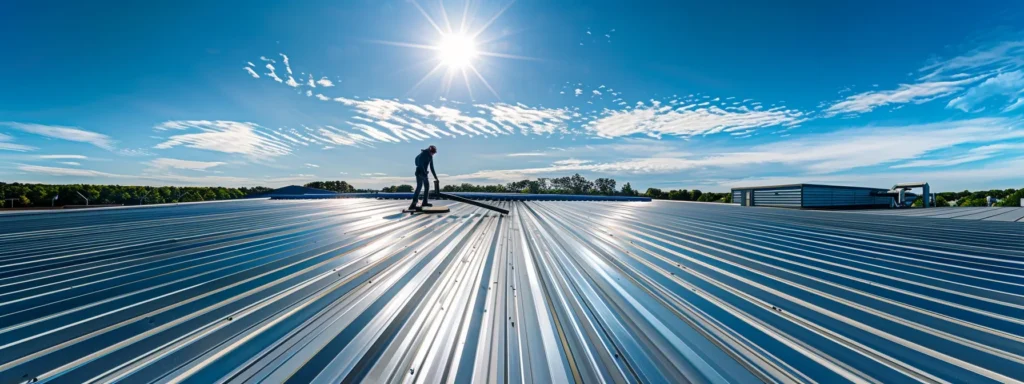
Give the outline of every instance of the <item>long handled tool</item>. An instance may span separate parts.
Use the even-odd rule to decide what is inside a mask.
[[[435,189],[435,193],[439,196],[445,197],[445,198],[456,201],[476,206],[491,210],[507,215],[509,211],[501,208],[479,202],[454,195],[442,193],[439,185],[439,181],[435,179],[434,183]]]

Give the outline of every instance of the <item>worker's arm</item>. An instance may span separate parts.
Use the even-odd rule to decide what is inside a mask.
[[[437,180],[438,178],[435,170],[434,169],[434,164],[432,159],[431,158],[430,165],[430,170],[433,175],[434,175],[434,179]]]

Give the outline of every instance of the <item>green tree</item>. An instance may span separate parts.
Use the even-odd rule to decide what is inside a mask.
[[[615,192],[616,182],[614,179],[606,178],[597,178],[594,182],[594,186],[598,193],[605,195],[613,195]]]
[[[634,196],[636,195],[636,191],[634,191],[629,182],[627,182],[622,186],[621,193],[622,195],[627,196]]]
[[[682,189],[684,190],[672,190],[668,192],[667,197],[669,200],[684,201],[691,200],[690,194],[688,190]]]
[[[692,201],[699,201],[699,199],[703,194],[703,192],[699,190],[696,189],[691,192],[690,199]]]
[[[649,197],[653,199],[668,199],[668,194],[657,188],[648,188],[646,192],[645,191],[645,196]]]
[[[1009,194],[1001,201],[997,205],[1005,207],[1017,207],[1022,206],[1021,202],[1024,197],[1024,189],[1020,189],[1013,192]]]
[[[413,192],[415,188],[411,185],[405,184],[404,184],[397,186],[397,187],[395,191],[398,192]]]

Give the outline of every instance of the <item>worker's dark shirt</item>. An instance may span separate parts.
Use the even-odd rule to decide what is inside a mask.
[[[430,172],[437,178],[436,172],[433,166],[432,155],[429,150],[421,150],[421,153],[415,158],[415,162],[417,169],[417,173],[421,173],[426,174],[427,167],[429,166]]]

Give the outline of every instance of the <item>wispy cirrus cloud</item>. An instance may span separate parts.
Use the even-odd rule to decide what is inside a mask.
[[[825,117],[831,117],[841,114],[870,112],[877,108],[889,105],[909,103],[922,104],[943,97],[949,96],[964,90],[967,86],[980,80],[982,76],[960,80],[942,81],[931,81],[913,84],[901,84],[897,89],[864,92],[849,96],[845,99],[830,106],[824,112]]]
[[[22,152],[32,151],[38,149],[35,147],[10,142],[13,141],[13,137],[0,133],[0,150],[5,150],[9,151]]]
[[[28,123],[12,122],[0,122],[0,126],[4,126],[32,134],[58,139],[77,142],[87,143],[106,150],[114,150],[114,141],[109,136],[75,127],[59,126]]]
[[[1021,124],[1011,119],[995,118],[981,118],[968,120],[904,126],[878,126],[846,129],[831,133],[813,134],[769,144],[755,146],[739,151],[728,149],[698,153],[673,152],[653,153],[645,157],[636,157],[606,161],[572,158],[555,161],[548,166],[518,169],[486,170],[445,178],[451,181],[482,182],[504,182],[537,177],[564,175],[571,172],[590,172],[616,175],[657,174],[676,174],[699,171],[714,174],[742,175],[766,165],[777,164],[784,167],[770,167],[770,169],[783,169],[809,178],[848,171],[865,167],[889,165],[890,168],[905,168],[922,166],[945,167],[976,161],[966,156],[992,156],[998,153],[1010,153],[1020,148],[1019,140],[1024,139],[1024,131],[1015,128]],[[962,145],[979,146],[957,161],[920,162],[922,157]],[[600,146],[609,150],[618,143]],[[887,140],[877,140],[884,135]]]
[[[740,138],[753,136],[759,128],[778,127],[784,130],[796,127],[810,118],[805,112],[782,106],[765,106],[750,99],[695,97],[691,96],[669,100],[628,103],[616,97],[617,109],[581,111],[579,107],[552,108],[515,103],[480,103],[468,105],[439,98],[440,105],[395,99],[344,97],[334,97],[309,91],[307,95],[322,101],[331,101],[355,109],[356,115],[346,122],[345,130],[333,127],[317,136],[326,139],[327,144],[354,145],[363,141],[373,143],[396,143],[462,136],[477,136],[496,137],[513,134],[550,136],[555,135],[593,135],[607,138],[636,135],[658,137],[665,135],[688,137],[696,135],[708,135],[724,132]],[[593,101],[606,94],[621,95],[602,85],[591,91]],[[314,88],[319,84],[311,74],[306,82],[296,86]],[[583,91],[579,88],[574,91],[579,96]]]
[[[168,158],[158,158],[145,163],[155,169],[161,170],[172,169],[199,171],[203,171],[225,164],[224,162],[210,162],[187,160]]]
[[[292,152],[291,147],[280,138],[271,133],[265,128],[253,123],[228,121],[189,120],[191,121],[169,121],[155,126],[156,131],[199,131],[195,133],[172,135],[165,141],[156,145],[154,149],[167,149],[179,146],[226,153],[244,155],[254,159],[266,158],[287,155]]]
[[[251,67],[245,66],[247,67],[242,67],[254,78],[259,79],[260,77]]]
[[[985,44],[966,53],[947,59],[937,59],[917,70],[924,75],[917,78],[915,83],[901,84],[896,89],[882,90],[873,90],[856,94],[835,102],[823,111],[825,117],[840,115],[854,115],[869,112],[883,106],[912,103],[919,104],[946,97],[956,96],[945,106],[967,112],[979,112],[984,110],[982,103],[999,96],[1005,97],[1009,105],[1014,105],[1024,83],[1021,78],[1021,69],[1024,69],[1024,39],[1019,34],[1007,40],[993,44]],[[998,108],[1008,111],[1014,109],[1003,104]]]
[[[1001,96],[1007,98],[1007,101],[1011,102],[1016,99],[1019,95],[1024,94],[1024,71],[1013,71],[1011,72],[1001,73],[989,78],[967,91],[962,95],[951,100],[947,105],[948,108],[954,108],[966,112],[977,110],[982,103],[990,99]]]
[[[656,104],[625,110],[605,110],[601,117],[584,125],[587,131],[601,137],[610,138],[637,135],[656,137],[667,135],[685,137],[714,134],[722,132],[731,133],[745,131],[746,135],[757,129],[771,127],[795,127],[808,119],[802,111],[780,107],[763,109],[758,105],[753,108],[743,106],[722,108],[709,102],[692,102],[681,106]]]
[[[928,80],[936,78],[963,76],[969,76],[964,72],[976,72],[980,71],[989,72],[1019,68],[1024,67],[1024,37],[1017,36],[994,44],[983,45],[964,54],[948,59],[936,59],[931,63],[922,67],[918,71],[925,74],[918,79],[922,80]]]
[[[549,135],[557,133],[568,133],[567,121],[572,117],[570,111],[566,109],[534,108],[520,103],[514,104],[497,103],[489,105],[479,104],[474,105],[490,114],[491,121],[504,128],[508,131],[513,131],[509,128],[514,128],[524,135],[530,134],[543,135]]]
[[[98,171],[85,169],[71,168],[56,167],[22,164],[16,168],[22,171],[34,174],[40,174],[52,176],[67,176],[90,177],[121,177],[121,175]]]
[[[39,155],[38,158],[43,159],[71,159],[84,160],[89,158],[83,155],[63,154],[53,154],[49,155]]]

